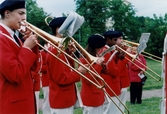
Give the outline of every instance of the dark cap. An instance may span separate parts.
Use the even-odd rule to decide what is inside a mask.
[[[118,35],[119,33],[118,37],[122,37],[121,36],[123,37],[124,36],[122,32],[118,31]]]
[[[1,16],[6,10],[12,11],[16,9],[25,8],[25,0],[7,0],[3,1],[0,5],[0,12]]]
[[[102,35],[106,38],[109,37],[110,39],[115,38],[121,37],[120,36],[121,34],[117,31],[108,31],[106,32]]]
[[[52,30],[52,33],[55,34],[55,32],[56,28],[60,27],[63,23],[67,17],[56,17],[58,18],[54,18],[49,24],[49,26]]]
[[[105,46],[106,43],[104,37],[100,35],[93,35],[89,37],[88,40],[89,47],[96,48],[103,48],[101,47]]]

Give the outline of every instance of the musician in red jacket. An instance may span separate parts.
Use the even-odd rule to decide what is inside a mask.
[[[98,88],[89,81],[87,79],[83,78],[82,78],[81,95],[82,101],[84,106],[83,110],[83,114],[103,114],[103,108],[104,98],[104,94],[103,90]],[[97,53],[101,47],[102,48],[105,44],[105,39],[100,35],[93,35],[88,38],[88,44],[86,48],[86,50],[87,52],[95,57],[97,56]],[[102,64],[104,60],[104,57],[102,57],[98,59],[95,64],[92,65],[93,68],[100,74],[100,73],[102,69]],[[91,74],[87,73],[86,72],[85,76],[92,81],[100,85],[102,85],[102,80],[95,76],[94,75],[94,79]],[[88,64],[84,58],[82,58],[80,59],[83,64]],[[94,71],[91,67],[90,70]]]
[[[37,55],[38,51],[33,49],[35,48],[37,43],[37,39],[36,35],[33,35],[30,31],[26,30],[24,34],[25,34],[24,39],[25,39],[24,43],[22,43],[15,33],[16,30],[20,29],[22,21],[26,20],[26,16],[25,1],[23,0],[17,0],[13,1],[5,0],[0,5],[1,22],[0,23],[0,114],[36,114],[35,109],[35,97],[33,87],[33,82],[32,78],[31,71],[35,69],[34,65],[35,65],[37,59]]]
[[[121,91],[121,93],[119,97],[123,104],[126,104],[127,96],[127,89],[130,85],[130,80],[128,68],[128,64],[124,65],[124,63],[122,60],[122,65],[121,66],[123,67],[121,71],[120,72],[120,77],[119,75],[120,79]],[[116,44],[122,48],[122,49],[126,51],[128,47],[124,45],[123,44],[123,33],[118,31],[119,33],[118,38]],[[124,111],[124,107],[125,108],[119,101],[119,104],[118,104],[121,110]],[[131,52],[131,50],[128,51]],[[125,57],[124,59],[126,59]],[[119,113],[121,114],[121,112]]]
[[[51,114],[73,114],[74,106],[75,102],[76,104],[77,97],[76,93],[75,82],[79,82],[80,80],[80,75],[77,75],[79,74],[75,72],[56,58],[51,55],[48,52],[47,57],[47,71],[49,78],[49,99],[51,110]],[[49,25],[52,29],[52,31],[53,35],[54,35],[61,38],[62,36],[58,32],[59,27],[60,27],[66,18],[64,17],[57,17],[52,20]],[[52,46],[50,46],[49,50],[59,58],[63,61],[72,66],[73,66],[74,61],[72,60],[64,54],[59,51],[59,50]],[[84,74],[87,72],[84,68],[80,67],[78,68],[78,72],[80,72]]]
[[[139,54],[137,58],[133,61],[133,63],[131,62],[128,63],[129,70],[130,80],[131,85],[130,86],[130,100],[131,104],[136,104],[134,103],[141,104],[142,102],[142,81],[140,75],[142,76],[142,75],[144,76],[145,75],[144,72],[146,69],[146,61],[143,55]],[[138,53],[137,52],[137,47],[133,47],[132,52],[134,54]],[[133,64],[134,62],[136,64]],[[143,64],[145,65],[142,65]]]
[[[123,69],[122,65],[123,66],[125,66],[128,62],[127,60],[123,59],[125,55],[119,51],[115,50],[112,50],[112,51],[106,54],[105,55],[106,70],[102,70],[102,74],[101,74],[104,79],[108,85],[108,86],[110,86],[105,88],[107,92],[114,101],[117,104],[115,105],[111,100],[107,101],[107,99],[104,104],[104,114],[116,114],[120,112],[120,111],[116,105],[120,104],[119,103],[119,100],[117,99],[115,95],[119,96],[121,93],[120,76],[120,74]],[[99,54],[103,52],[112,46],[115,45],[119,36],[119,32],[117,31],[108,31],[104,33],[104,35],[106,42],[107,46],[106,44],[104,48],[103,48]],[[111,88],[113,91],[113,92],[109,89]]]

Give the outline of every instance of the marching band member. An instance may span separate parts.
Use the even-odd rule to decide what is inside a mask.
[[[23,33],[25,34],[23,38],[25,39],[24,43],[22,43],[15,33],[16,30],[20,29],[22,21],[26,20],[26,14],[25,1],[23,0],[4,0],[0,5],[1,22],[0,23],[0,95],[0,114],[36,114],[35,109],[35,97],[33,87],[33,82],[31,72],[33,70],[35,70],[36,63],[38,50],[36,45],[37,43],[37,39],[36,35],[34,35],[28,30],[27,30]]]
[[[47,57],[47,71],[49,78],[49,99],[51,110],[51,114],[73,114],[74,106],[74,105],[76,102],[77,98],[76,93],[75,82],[79,82],[80,80],[80,75],[73,71],[68,67],[51,55],[48,54]],[[58,30],[62,23],[64,22],[65,18],[66,17],[57,17],[59,18],[54,18],[50,23],[49,25],[52,29],[53,35],[55,35],[61,37],[62,37],[61,34],[58,33]],[[61,53],[54,47],[50,46],[49,50],[56,55],[62,60],[72,65],[74,62],[67,57],[66,56],[65,54]],[[84,74],[88,71],[82,67],[79,67],[78,70],[80,72],[83,74]]]
[[[142,102],[142,81],[141,79],[144,75],[144,71],[146,70],[146,61],[143,55],[139,54],[137,58],[135,58],[139,61],[134,60],[133,62],[134,63],[130,62],[128,64],[130,79],[130,100],[131,104],[136,104],[134,103],[141,104]],[[137,54],[137,47],[133,47],[132,50],[132,54]],[[132,64],[135,63],[137,65]],[[144,64],[145,66],[141,65]],[[144,70],[139,69],[141,68]],[[142,77],[140,77],[141,75]],[[140,67],[137,67],[138,66]]]
[[[103,110],[104,96],[104,92],[100,89],[98,88],[86,79],[82,78],[81,94],[81,98],[84,106],[83,110],[83,114],[103,114]],[[104,40],[103,36],[97,35],[93,35],[88,38],[88,44],[86,48],[86,51],[92,55],[95,56],[97,56],[97,52],[105,45],[105,38]],[[102,57],[97,60],[96,64],[92,64],[94,65],[92,67],[100,74],[101,69],[102,71],[102,67],[101,65],[104,60],[104,57]],[[96,77],[95,78],[95,79],[89,73],[86,73],[85,76],[96,83],[95,80],[96,79],[102,86],[102,83],[100,79]],[[80,59],[83,64],[88,64],[85,59],[82,58]]]
[[[123,61],[122,62],[123,65],[120,65],[123,67],[121,71],[120,72],[120,79],[121,89],[121,93],[119,97],[123,104],[126,104],[127,96],[127,89],[130,85],[130,79],[128,69],[128,64],[124,65]],[[125,47],[122,46],[123,40],[123,36],[122,32],[119,32],[118,38],[117,39],[116,44],[121,47],[125,50],[127,50],[128,47],[124,46]],[[125,108],[119,101],[118,107],[119,106],[122,111],[124,111],[124,107]],[[130,49],[129,52],[131,52]],[[121,112],[119,113],[121,114]]]
[[[101,73],[103,74],[101,74],[104,79],[109,86],[114,92],[114,93],[107,87],[105,88],[108,93],[113,100],[118,106],[119,102],[119,101],[114,94],[115,93],[118,97],[121,93],[120,78],[120,70],[121,72],[123,68],[122,65],[124,66],[126,65],[128,61],[122,58],[126,57],[125,56],[125,54],[115,50],[113,50],[105,55],[106,70]],[[116,44],[117,40],[119,36],[119,32],[115,31],[108,31],[104,33],[104,35],[106,42],[107,45],[102,49],[100,53],[101,53],[110,47]],[[104,114],[118,114],[120,111],[116,105],[111,101],[104,103]]]

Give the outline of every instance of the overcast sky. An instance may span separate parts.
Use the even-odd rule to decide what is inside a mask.
[[[167,11],[167,0],[126,0],[130,2],[131,2],[134,7],[134,9],[136,9],[137,10],[136,15],[139,16],[146,16],[153,17],[153,14],[156,14],[158,16],[164,16]],[[63,13],[67,14],[73,11],[75,11],[76,8],[74,0],[36,0],[39,7],[43,7],[45,12],[50,13],[51,13],[51,15],[55,17],[62,16],[62,12]],[[2,1],[4,0],[0,0],[0,4]]]
[[[139,16],[146,16],[153,17],[153,14],[156,14],[158,16],[164,16],[165,13],[167,13],[167,0],[129,0],[127,1],[131,2],[134,7],[135,10],[137,10],[136,15]],[[62,16],[62,13],[68,13],[72,11],[75,11],[75,4],[74,0],[47,0],[47,2],[46,4],[46,0],[37,0],[38,5],[41,7],[43,7],[46,12],[51,13],[52,13],[52,16]]]

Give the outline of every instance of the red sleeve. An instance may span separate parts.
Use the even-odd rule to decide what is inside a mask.
[[[120,75],[120,71],[125,67],[121,67],[124,66],[126,65],[126,62],[121,62],[124,60],[118,60],[117,64],[115,60],[116,59],[116,55],[115,55],[112,60],[108,63],[107,68],[108,73],[112,75],[113,76],[119,76]]]
[[[19,48],[19,52],[15,52],[17,51],[14,49],[13,50],[11,49],[12,45],[16,45],[12,42],[11,44],[8,38],[4,37],[5,38],[1,38],[0,43],[0,69],[1,73],[11,82],[14,83],[19,83],[26,77],[23,77],[28,75],[26,74],[31,72],[30,71],[34,63],[34,62],[37,58],[36,54],[31,51],[30,50],[23,47],[20,50]]]

